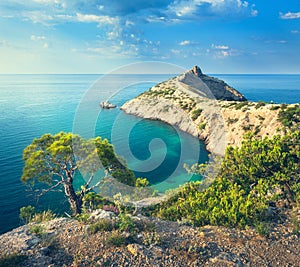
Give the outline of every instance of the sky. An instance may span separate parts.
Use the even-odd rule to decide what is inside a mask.
[[[294,0],[190,0],[41,0],[0,0],[0,74],[83,73],[108,73],[112,70],[131,63],[150,61],[159,61],[178,65],[188,69],[196,65],[200,66],[205,73],[300,73],[300,0]]]

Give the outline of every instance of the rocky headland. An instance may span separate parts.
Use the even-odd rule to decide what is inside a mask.
[[[249,102],[243,95],[223,81],[203,74],[199,67],[195,66],[194,68],[180,75],[158,84],[151,88],[146,92],[131,100],[125,103],[121,108],[124,112],[147,119],[158,120],[162,121],[179,128],[179,129],[205,141],[209,151],[215,154],[223,155],[227,145],[240,146],[245,133],[251,131],[262,138],[266,136],[271,137],[278,133],[282,126],[278,118],[280,105],[260,102]]]

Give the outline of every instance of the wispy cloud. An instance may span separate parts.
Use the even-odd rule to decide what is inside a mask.
[[[76,17],[70,17],[71,20],[75,19],[74,20],[79,22],[90,23],[108,24],[114,24],[118,22],[118,19],[116,18],[111,17],[107,16],[96,15],[90,14],[86,14],[76,13]]]
[[[32,41],[37,41],[46,40],[46,37],[45,36],[41,36],[31,35],[30,38]]]
[[[228,50],[229,48],[229,46],[225,45],[218,45],[212,44],[212,46],[210,46],[214,49],[221,50]]]
[[[294,12],[296,13],[290,12],[286,12],[288,13],[280,13],[280,18],[283,19],[300,19],[300,12]]]
[[[185,41],[181,41],[179,44],[180,46],[184,46],[192,44],[191,43],[191,41],[187,40],[183,40]]]

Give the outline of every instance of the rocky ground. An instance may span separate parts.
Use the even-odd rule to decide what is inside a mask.
[[[252,228],[244,230],[232,229],[221,227],[207,226],[199,228],[153,218],[140,216],[132,217],[139,229],[136,233],[129,233],[125,231],[115,230],[104,231],[103,229],[92,234],[90,223],[84,223],[73,219],[61,218],[38,224],[31,224],[20,227],[0,236],[0,266],[104,266],[246,266],[300,266],[300,246],[299,235],[293,233],[293,224],[287,220],[283,222],[272,224],[268,236],[261,236]],[[94,218],[94,222],[107,218],[111,221],[115,220],[112,215],[99,210]],[[10,265],[2,259],[12,254],[10,260],[15,257],[15,263]]]

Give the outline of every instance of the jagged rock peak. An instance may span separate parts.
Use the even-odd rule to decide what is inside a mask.
[[[199,68],[196,64],[196,66],[194,66],[192,70],[191,70],[195,76],[199,77],[204,74],[202,72],[200,68],[200,66]]]

